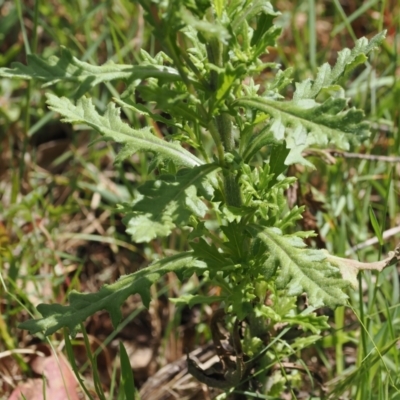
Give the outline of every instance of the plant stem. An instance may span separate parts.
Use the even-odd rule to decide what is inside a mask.
[[[235,146],[234,137],[233,139],[232,130],[232,124],[228,114],[224,113],[215,117],[215,121],[222,141],[226,152],[231,152],[234,150]]]
[[[229,115],[226,113],[221,113],[214,118],[214,124],[218,132],[219,140],[217,140],[216,135],[210,130],[216,144],[220,162],[225,166],[224,155],[224,151],[219,147],[221,142],[222,142],[225,151],[232,153],[235,149],[235,144],[232,129],[232,124]],[[236,174],[232,171],[224,169],[224,191],[227,205],[238,207],[240,207],[242,203],[240,188],[238,184]],[[206,48],[209,61],[218,67],[222,67],[223,63],[223,47],[220,41],[216,38],[211,38]],[[215,93],[218,89],[219,83],[219,77],[217,71],[211,69],[210,74],[210,87]],[[213,110],[209,110],[211,115]]]
[[[215,143],[217,150],[218,156],[221,166],[224,166],[225,163],[224,158],[224,149],[222,143],[220,139],[219,132],[214,121],[210,121],[210,122],[207,127]]]

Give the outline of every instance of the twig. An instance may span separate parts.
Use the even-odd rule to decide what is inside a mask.
[[[391,163],[395,163],[400,162],[400,157],[396,156],[387,156],[370,154],[352,153],[340,151],[332,149],[328,149],[330,150],[325,150],[333,156],[336,157],[350,158],[357,159],[363,159],[373,161],[381,161]]]
[[[400,157],[396,156],[387,156],[370,154],[354,153],[346,152],[334,149],[319,149],[311,148],[306,150],[302,153],[304,157],[311,156],[318,156],[322,158],[327,164],[335,164],[336,160],[334,159],[339,157],[351,159],[362,159],[372,161],[381,161],[391,163],[396,163],[400,162]]]
[[[379,241],[377,237],[374,237],[369,239],[364,242],[358,244],[347,250],[345,254],[348,256],[362,249],[376,244],[380,242]],[[387,239],[400,233],[400,226],[398,226],[384,231],[382,235],[383,239]]]

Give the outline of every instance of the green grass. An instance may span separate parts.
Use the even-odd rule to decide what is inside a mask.
[[[115,212],[115,203],[131,198],[138,184],[152,172],[147,157],[138,156],[118,167],[112,164],[116,149],[111,145],[87,145],[98,137],[94,132],[77,133],[57,122],[57,117],[45,107],[42,88],[36,83],[2,80],[0,84],[0,295],[0,356],[6,351],[30,347],[33,339],[17,328],[17,323],[36,313],[35,306],[42,302],[64,302],[69,291],[75,289],[91,291],[161,256],[161,243],[137,246],[125,235],[120,215]],[[373,135],[361,148],[350,149],[354,153],[400,156],[400,82],[399,78],[400,6],[394,1],[356,1],[353,8],[345,9],[340,2],[307,1],[279,2],[284,33],[278,49],[269,55],[287,67],[296,65],[296,81],[312,76],[321,62],[335,60],[337,51],[352,44],[355,38],[388,29],[388,39],[380,51],[372,56],[366,68],[357,69],[346,85],[354,106],[365,109],[373,125]],[[310,371],[316,357],[325,379],[324,385],[334,399],[400,399],[400,308],[398,267],[393,265],[380,274],[362,272],[358,290],[351,293],[347,307],[337,309],[330,317],[331,333],[315,344],[314,352],[288,349],[288,359],[301,361]],[[4,1],[0,22],[0,67],[9,66],[12,61],[24,62],[26,53],[42,54],[47,57],[58,53],[60,45],[66,46],[80,59],[98,65],[110,60],[122,63],[134,63],[142,46],[151,53],[157,52],[157,44],[142,25],[141,10],[131,1],[101,2],[92,8],[84,1],[34,2],[33,11],[20,1]],[[399,165],[376,160],[338,157],[334,166],[317,159],[317,171],[295,170],[304,195],[309,189],[315,198],[323,201],[326,211],[317,210],[316,219],[328,249],[339,256],[349,252],[352,257],[364,261],[375,261],[395,247],[399,234],[355,252],[351,248],[400,224]],[[109,387],[102,388],[92,359],[92,368],[80,367],[80,373],[108,400],[118,385],[115,375]],[[170,319],[161,335],[161,361],[166,362],[174,341],[172,332],[181,319],[178,313]],[[113,95],[118,97],[125,87],[106,84],[95,88],[92,94],[98,108],[103,110]],[[290,380],[295,387],[304,376],[303,372],[288,373],[282,368],[281,383]],[[149,121],[125,109],[126,117],[135,128],[145,126]],[[13,357],[21,373],[28,377],[30,368],[25,357],[15,353]],[[13,387],[0,370],[0,385],[7,399]],[[73,88],[61,83],[51,90],[60,95],[69,96]],[[121,360],[126,389],[133,383],[129,377],[126,356]],[[165,289],[170,297],[181,290],[171,278]],[[105,346],[121,333],[123,326],[112,334],[104,334]],[[64,338],[54,334],[49,340],[56,348]],[[179,234],[169,238],[171,248],[180,245]],[[125,324],[131,323],[136,313],[131,311],[125,315]],[[72,360],[70,343],[66,347]]]

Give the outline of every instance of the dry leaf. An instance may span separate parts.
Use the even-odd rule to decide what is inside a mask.
[[[355,289],[358,286],[357,275],[359,271],[364,270],[375,270],[381,272],[386,266],[392,265],[400,260],[400,244],[398,244],[394,251],[389,252],[387,258],[377,262],[366,263],[364,262],[360,262],[356,260],[338,257],[328,254],[327,259],[330,263],[338,267],[342,275],[343,279],[348,280]]]
[[[75,377],[67,361],[63,355],[51,353],[48,357],[35,357],[31,363],[32,370],[37,373],[44,376],[44,380],[38,378],[30,379],[16,388],[10,396],[9,400],[23,400],[22,394],[28,400],[43,400],[43,389],[46,394],[46,399],[57,400],[79,400],[77,382]],[[45,388],[42,387],[45,383]]]

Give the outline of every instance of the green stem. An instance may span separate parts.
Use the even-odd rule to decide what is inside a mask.
[[[211,63],[219,67],[221,67],[223,63],[223,59],[222,55],[223,51],[222,46],[218,39],[212,37],[206,47],[207,53],[208,58]],[[211,70],[210,75],[210,87],[212,91],[216,91],[218,87],[218,74],[216,70]]]
[[[235,148],[235,144],[232,132],[232,124],[229,115],[225,113],[224,113],[215,117],[216,127],[217,125],[218,130],[226,152],[232,152]]]
[[[338,307],[335,311],[335,325],[336,329],[335,342],[336,366],[336,372],[339,377],[343,373],[344,363],[343,351],[344,333],[343,328],[344,330],[344,311],[345,311],[344,307]]]
[[[210,121],[210,122],[207,127],[216,145],[217,149],[218,156],[220,163],[221,166],[223,167],[225,163],[224,158],[224,150],[220,137],[219,132],[214,121]]]
[[[239,207],[242,205],[242,201],[240,188],[237,180],[237,176],[235,172],[228,169],[224,169],[224,188],[226,199],[227,204],[231,206]],[[219,133],[219,137],[221,138],[225,151],[231,153],[235,150],[235,144],[232,132],[232,126],[229,115],[225,113],[215,116],[215,123],[217,127]]]
[[[361,342],[362,344],[359,348],[359,363],[358,367],[362,366],[362,361],[368,354],[367,338],[367,334],[366,330],[368,324],[365,317],[364,308],[363,296],[362,283],[362,273],[358,274],[359,288],[358,286],[359,292],[360,320],[361,324]],[[360,391],[359,399],[367,399],[369,391],[368,386],[370,383],[370,377],[369,371],[368,367],[365,371],[365,375],[363,380],[363,384],[359,386]]]
[[[164,39],[165,44],[168,50],[169,55],[172,59],[176,68],[177,68],[181,78],[187,87],[190,93],[194,93],[194,89],[193,86],[188,77],[183,67],[177,51],[176,45],[169,35],[168,37]]]
[[[228,206],[240,207],[242,205],[242,201],[240,189],[236,177],[232,172],[227,172],[229,173],[224,174],[224,189],[226,198],[226,202]]]
[[[226,112],[218,115],[214,119],[214,123],[209,125],[215,126],[218,133],[218,142],[217,140],[215,132],[210,130],[211,135],[212,135],[217,146],[218,155],[221,163],[225,166],[224,155],[224,151],[232,153],[235,149],[235,144],[232,129],[232,124],[229,116]],[[242,203],[240,188],[238,184],[236,174],[232,171],[224,169],[224,191],[227,205],[238,207],[240,207]],[[223,67],[223,46],[217,38],[211,38],[206,46],[208,58],[210,62],[218,67]],[[218,80],[219,78],[217,71],[211,70],[210,73],[210,87],[212,91],[217,91],[219,84]],[[221,142],[224,145],[222,150]],[[211,115],[213,110],[209,110]]]

